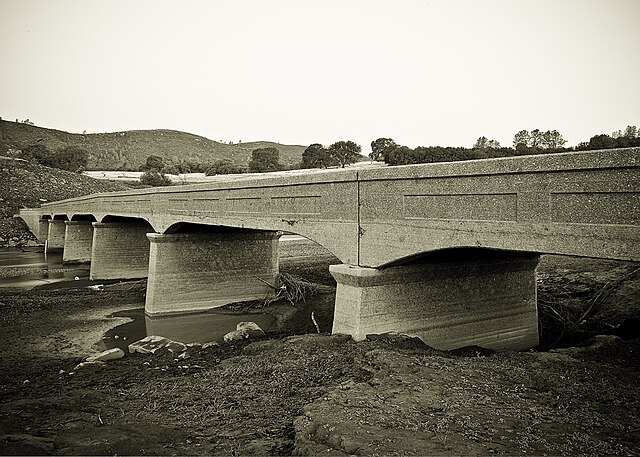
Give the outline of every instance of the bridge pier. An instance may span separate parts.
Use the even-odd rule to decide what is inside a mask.
[[[91,221],[65,221],[65,226],[66,224],[63,257],[63,263],[89,263],[91,260],[91,256],[93,240],[93,226]]]
[[[93,237],[91,257],[90,279],[94,280],[113,279],[131,279],[144,278],[148,276],[149,262],[149,243],[146,233],[153,232],[153,228],[148,224],[143,222],[115,222],[103,223],[93,222]]]
[[[448,350],[470,345],[476,345],[497,350],[518,350],[531,348],[538,344],[538,329],[536,299],[536,279],[535,270],[540,257],[535,254],[484,252],[480,254],[465,258],[431,260],[425,263],[376,269],[344,265],[332,265],[329,270],[338,283],[337,289],[333,333],[350,333],[355,340],[362,340],[368,334],[393,331],[418,336],[427,344],[438,349]]]
[[[63,250],[65,241],[65,233],[66,229],[65,220],[51,219],[48,222],[48,231],[46,249],[46,253],[55,252],[59,252]]]
[[[232,230],[223,232],[215,232],[164,234],[150,233],[148,237],[151,243],[145,311],[150,317],[175,313],[195,312],[218,307],[234,302],[263,299],[274,294],[275,290],[267,284],[275,285],[278,273],[278,232],[239,230]]]
[[[48,238],[49,223],[49,219],[42,218],[38,220],[37,233],[34,233],[39,243],[45,244],[47,242]]]

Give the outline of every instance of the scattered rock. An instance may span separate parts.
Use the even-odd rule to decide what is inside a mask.
[[[366,334],[366,340],[385,343],[395,348],[412,349],[420,349],[430,351],[437,351],[425,343],[418,337],[396,332],[386,332],[388,333],[376,334]]]
[[[254,322],[240,322],[237,325],[237,329],[226,334],[225,334],[223,338],[225,342],[229,342],[238,341],[245,339],[260,337],[265,335],[264,331]]]
[[[241,322],[237,324],[237,330],[243,330],[248,332],[250,337],[256,337],[265,336],[265,332],[254,322]]]
[[[180,342],[173,341],[167,338],[155,335],[151,335],[129,345],[128,349],[130,353],[154,354],[161,350],[165,349],[172,353],[179,353],[184,351],[188,348],[186,345]]]
[[[212,342],[208,342],[201,345],[202,349],[207,349],[213,347],[218,347],[220,346],[218,342],[214,341],[210,341]]]
[[[103,361],[86,361],[78,364],[75,368],[77,370],[83,368],[97,368],[105,366],[107,364]]]
[[[187,351],[182,351],[184,352],[179,353],[177,357],[177,360],[185,360],[191,357],[190,356]]]
[[[86,362],[90,362],[103,361],[113,360],[122,358],[126,355],[123,350],[119,348],[113,348],[102,352],[98,354],[93,355],[86,358]]]

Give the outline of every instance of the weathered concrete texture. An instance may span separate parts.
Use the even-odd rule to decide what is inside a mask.
[[[128,223],[124,222],[110,223],[101,223],[93,222],[93,241],[91,259],[90,279],[130,279],[147,277],[149,262],[149,242],[146,235],[153,230],[147,223]]]
[[[151,244],[148,281],[145,310],[148,315],[159,315],[184,312],[194,312],[218,307],[234,302],[263,299],[273,294],[278,274],[278,232],[266,232],[242,230],[233,230],[229,232],[172,234],[168,235],[148,234]]]
[[[433,260],[426,263],[386,268],[382,270],[344,265],[332,265],[329,270],[338,283],[333,333],[349,333],[357,340],[364,339],[367,334],[396,331],[420,337],[427,344],[438,349],[452,349],[470,345],[477,345],[497,350],[516,350],[532,348],[538,344],[535,270],[540,256],[530,254],[484,253],[476,256],[451,260]]]
[[[48,252],[62,251],[64,247],[66,226],[64,220],[48,220],[48,232],[46,250]]]
[[[91,256],[93,240],[93,226],[91,221],[65,221],[66,226],[64,247],[63,258],[63,262],[68,263],[87,263],[91,261]]]
[[[49,219],[39,219],[37,225],[37,229],[34,233],[39,243],[45,244],[48,238],[49,223]]]
[[[538,252],[629,260],[640,259],[640,181],[637,176],[640,163],[640,148],[623,150],[591,151],[587,153],[569,153],[383,168],[364,170],[359,173],[360,221],[359,266],[378,267],[426,252],[458,247],[477,247],[526,252]]]

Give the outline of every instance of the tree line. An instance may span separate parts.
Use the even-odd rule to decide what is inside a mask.
[[[510,157],[514,156],[590,150],[619,148],[640,146],[640,130],[635,126],[628,126],[624,131],[618,130],[610,135],[604,134],[595,135],[587,142],[582,142],[574,147],[564,147],[566,141],[557,130],[543,131],[536,129],[531,131],[521,130],[514,135],[513,147],[503,147],[496,141],[483,136],[478,139],[471,148],[462,147],[420,146],[413,148],[397,144],[392,138],[379,138],[371,142],[372,151],[369,155],[372,160],[383,161],[390,165],[399,165],[468,160],[489,158]]]
[[[139,169],[144,172],[140,179],[142,184],[156,186],[169,185],[170,181],[165,174],[203,173],[207,176],[226,174],[251,173],[259,173],[281,171],[287,168],[280,162],[279,149],[272,147],[253,149],[251,157],[246,167],[238,164],[229,159],[220,159],[208,164],[195,163],[187,161],[165,165],[163,157],[155,155],[149,156],[146,161]],[[302,155],[302,161],[299,167],[293,168],[325,168],[331,166],[339,166],[343,167],[360,159],[361,146],[352,141],[338,141],[328,147],[315,143],[306,148]]]

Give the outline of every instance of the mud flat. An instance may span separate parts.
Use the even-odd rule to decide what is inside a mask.
[[[154,355],[131,354],[99,366],[76,368],[108,329],[125,322],[108,317],[115,312],[144,306],[144,283],[121,284],[100,289],[0,289],[0,319],[3,333],[0,343],[0,454],[241,455],[340,454],[373,455],[525,455],[635,455],[640,447],[640,394],[637,381],[640,373],[640,341],[630,332],[624,340],[613,334],[640,314],[638,264],[545,256],[541,263],[539,284],[543,351],[489,354],[474,347],[452,354],[433,350],[413,339],[395,335],[377,336],[358,343],[343,335],[318,334],[310,317],[312,311],[322,332],[328,332],[332,316],[332,295],[324,292],[301,303],[271,305],[279,323],[266,337],[207,348],[190,347],[187,358],[178,359],[168,352]],[[311,261],[300,256],[282,270],[331,286],[326,270],[330,259]],[[610,333],[592,338],[595,333]]]

